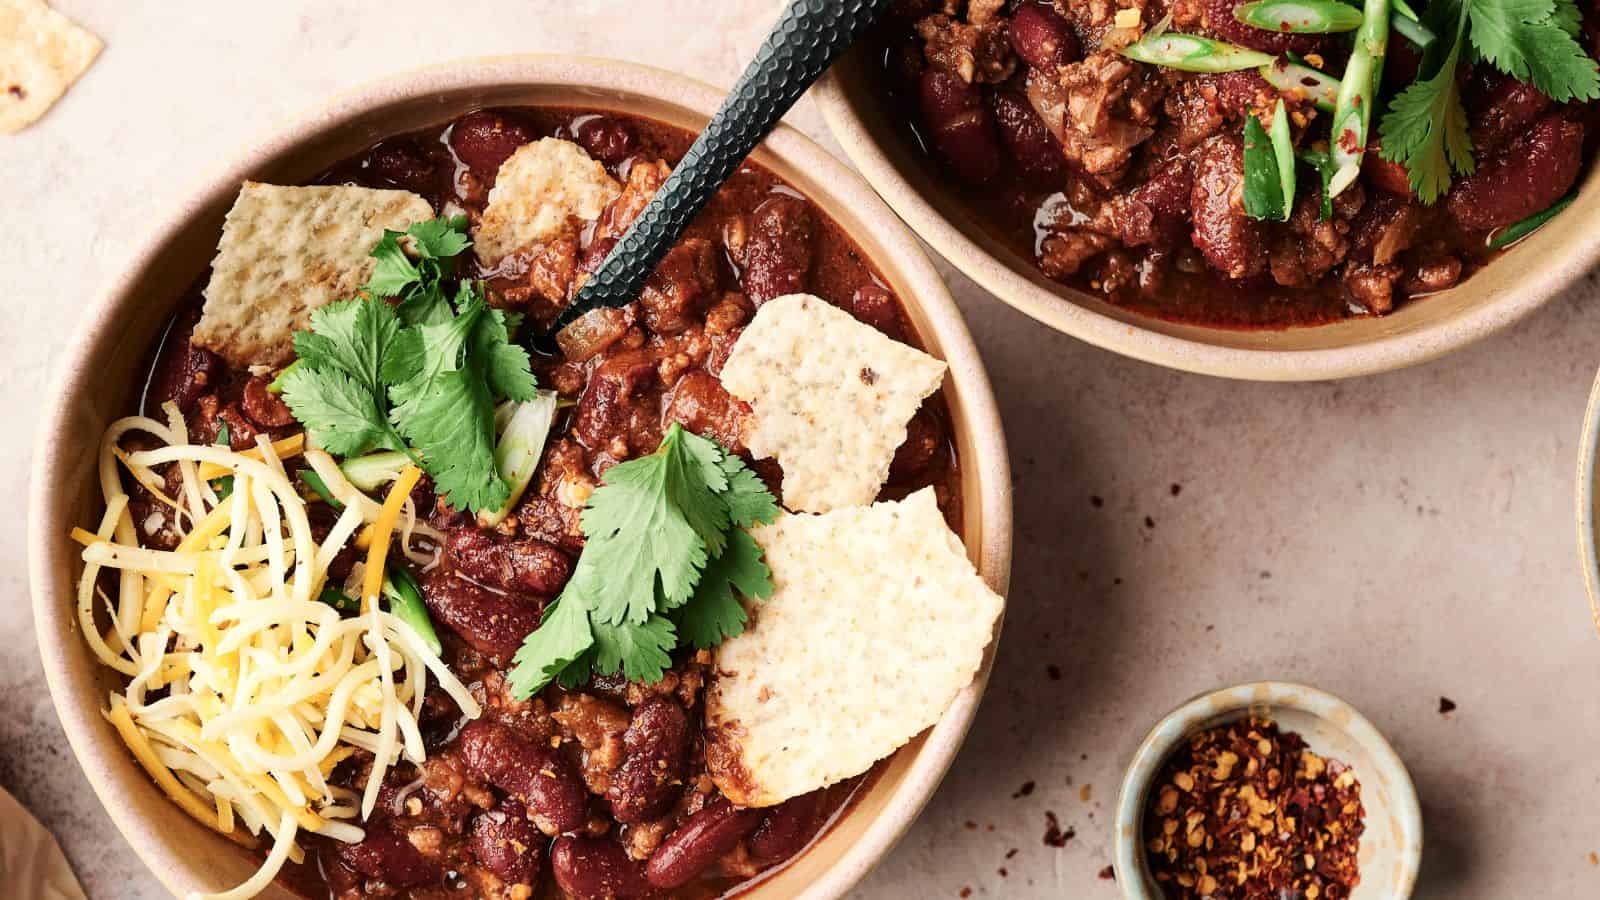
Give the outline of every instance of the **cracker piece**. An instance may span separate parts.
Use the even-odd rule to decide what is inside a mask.
[[[793,514],[751,531],[772,571],[773,596],[751,608],[753,621],[744,633],[719,645],[706,698],[706,756],[714,782],[736,805],[765,807],[860,774],[934,724],[979,669],[1003,602],[979,576],[939,510],[932,487],[900,500],[815,515]]]
[[[520,147],[501,165],[475,236],[478,257],[490,266],[512,254],[548,240],[573,227],[573,219],[588,223],[598,218],[607,205],[621,193],[621,186],[608,174],[601,163],[590,158],[582,148],[567,140],[545,138]]]
[[[227,217],[205,295],[203,313],[192,339],[237,366],[264,365],[278,368],[294,359],[292,331],[309,327],[310,311],[334,301],[354,297],[370,277],[376,262],[369,254],[387,230],[404,231],[410,224],[434,218],[432,206],[415,192],[342,186],[286,187],[246,181]]]
[[[0,133],[8,134],[18,132],[39,119],[90,66],[102,48],[101,39],[50,8],[43,0],[0,0]]]
[[[796,293],[766,302],[737,341],[720,375],[725,388],[753,408],[743,438],[756,457],[776,458],[783,468],[782,501],[791,510],[819,512],[871,503],[884,483],[896,451],[907,437],[907,424],[924,399],[939,388],[947,364],[919,350],[892,339],[819,297]]]

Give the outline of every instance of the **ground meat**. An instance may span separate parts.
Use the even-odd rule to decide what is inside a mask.
[[[1055,80],[1032,73],[1028,82],[1030,101],[1061,144],[1068,161],[1085,172],[1114,178],[1131,164],[1133,150],[1152,136],[1165,91],[1161,81],[1150,76],[1150,68],[1108,51],[1101,51],[1061,68]]]
[[[924,51],[928,65],[946,71],[969,83],[975,82],[996,83],[1004,81],[1016,70],[1017,62],[1008,39],[1004,21],[995,21],[980,10],[981,23],[963,22],[944,14],[931,15],[917,24],[916,31],[924,39]]]
[[[1197,158],[1192,197],[1194,224],[1194,243],[1212,267],[1234,279],[1252,277],[1262,272],[1268,263],[1262,224],[1246,216],[1243,206],[1243,148],[1240,139],[1220,134],[1206,143],[1200,150]]]

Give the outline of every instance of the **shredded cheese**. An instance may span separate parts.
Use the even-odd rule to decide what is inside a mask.
[[[189,444],[181,412],[167,409],[168,423],[132,416],[113,423],[102,442],[99,475],[106,510],[96,530],[73,528],[84,564],[78,592],[79,622],[94,655],[128,679],[123,691],[110,695],[106,717],[157,786],[191,817],[248,848],[263,836],[273,843],[260,869],[241,885],[199,900],[245,900],[268,888],[284,863],[305,858],[297,839],[301,830],[352,843],[365,839],[359,821],[370,815],[385,774],[403,760],[421,764],[426,756],[417,721],[430,677],[471,718],[481,711],[468,690],[407,624],[381,609],[377,601],[385,564],[398,527],[400,551],[413,560],[431,561],[432,553],[410,545],[413,535],[434,539],[438,534],[405,514],[420,471],[412,466],[402,473],[381,505],[357,491],[343,478],[328,483],[347,507],[323,541],[314,539],[305,504],[281,461],[304,453],[315,470],[339,469],[325,453],[306,449],[303,435],[237,452],[221,446]],[[370,534],[361,615],[347,620],[317,598],[335,556],[360,533]],[[181,500],[160,496],[181,539],[171,551],[141,545],[129,508],[123,472],[154,496],[176,472]],[[328,782],[335,765],[356,753],[371,754],[370,775],[358,792]],[[162,446],[129,453],[119,442],[132,430],[152,435]],[[234,477],[234,492],[220,500],[205,483],[224,474]],[[114,596],[99,590],[101,573],[118,572]]]

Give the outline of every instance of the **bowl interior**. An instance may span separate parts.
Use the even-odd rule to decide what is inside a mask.
[[[1170,322],[1134,312],[1044,277],[1035,264],[996,238],[947,184],[953,176],[934,165],[907,134],[902,119],[913,112],[888,108],[877,60],[863,48],[846,56],[825,78],[819,95],[827,121],[848,154],[873,185],[916,232],[958,268],[1006,303],[1054,328],[1125,355],[1181,369],[1224,376],[1269,380],[1303,380],[1369,373],[1431,359],[1495,331],[1525,315],[1600,259],[1600,171],[1591,165],[1578,200],[1553,223],[1517,245],[1455,289],[1408,304],[1384,317],[1359,317],[1319,327],[1272,330],[1231,330]]]
[[[1361,879],[1350,900],[1403,900],[1410,895],[1419,867],[1422,838],[1420,816],[1414,787],[1403,763],[1371,724],[1340,699],[1302,686],[1263,683],[1220,691],[1197,698],[1163,720],[1144,741],[1126,775],[1118,805],[1116,843],[1118,877],[1129,900],[1163,900],[1164,893],[1146,866],[1143,833],[1145,807],[1162,765],[1189,735],[1254,714],[1276,721],[1284,732],[1297,732],[1317,755],[1347,763],[1355,772],[1361,786],[1365,828],[1358,850]]]
[[[1581,437],[1576,481],[1577,487],[1577,514],[1579,547],[1586,589],[1596,629],[1600,632],[1600,548],[1597,544],[1596,522],[1600,512],[1600,498],[1596,492],[1597,477],[1600,477],[1600,376],[1598,374],[1590,395]]]
[[[94,453],[106,424],[126,412],[150,348],[179,300],[210,263],[221,224],[243,178],[297,184],[387,135],[438,124],[475,107],[503,105],[585,106],[642,115],[698,131],[720,100],[720,92],[656,69],[557,56],[473,61],[404,75],[346,95],[249,148],[240,162],[208,179],[89,317],[82,341],[62,370],[52,419],[46,421],[36,453],[31,516],[33,588],[40,647],[58,713],[81,764],[114,821],[155,874],[176,894],[217,890],[239,883],[258,866],[254,857],[183,815],[138,768],[100,713],[119,680],[97,664],[78,633],[72,602],[80,562],[66,534],[71,526],[99,520]],[[782,129],[754,157],[811,199],[857,241],[904,304],[928,350],[952,363],[946,391],[957,447],[965,464],[963,508],[966,545],[981,574],[1003,595],[1009,571],[1010,533],[1009,476],[998,414],[974,347],[935,271],[868,188],[796,131]],[[769,876],[745,896],[838,896],[863,875],[909,826],[948,766],[977,706],[993,655],[992,643],[983,670],[938,724],[887,761],[843,817],[788,867]],[[275,885],[264,897],[289,898],[291,893]]]

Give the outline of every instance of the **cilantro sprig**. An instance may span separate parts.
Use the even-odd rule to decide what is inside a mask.
[[[658,681],[671,663],[671,653],[681,642],[704,650],[742,632],[747,618],[739,596],[764,600],[772,591],[771,574],[756,543],[744,529],[776,520],[778,505],[757,476],[735,455],[712,441],[673,424],[655,453],[613,466],[591,497],[580,521],[587,541],[568,585],[517,653],[510,683],[518,696],[529,697],[558,677],[564,686],[579,685],[593,674],[623,673],[630,680]]]
[[[315,442],[334,455],[350,457],[380,449],[406,452],[426,470],[449,504],[469,511],[496,510],[510,497],[510,489],[496,467],[494,406],[500,400],[529,401],[537,388],[527,351],[509,340],[517,317],[487,306],[480,283],[454,279],[454,258],[470,246],[464,216],[416,223],[405,232],[387,231],[372,252],[377,261],[362,297],[330,304],[311,313],[311,330],[295,333],[296,362],[279,378],[284,400]]]
[[[1473,148],[1457,75],[1459,62],[1485,61],[1516,79],[1530,83],[1559,103],[1600,99],[1600,69],[1574,37],[1581,13],[1573,0],[1433,0],[1425,13],[1425,24],[1442,39],[1430,44],[1417,80],[1392,100],[1380,126],[1383,158],[1406,165],[1413,190],[1424,203],[1433,204],[1448,191],[1454,178],[1474,172]]]

